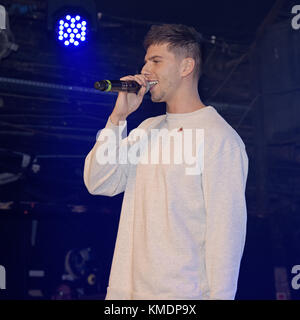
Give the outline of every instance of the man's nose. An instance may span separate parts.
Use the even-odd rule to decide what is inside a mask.
[[[145,76],[150,75],[150,73],[149,69],[146,64],[145,64],[142,69],[141,71],[141,75],[142,74]]]

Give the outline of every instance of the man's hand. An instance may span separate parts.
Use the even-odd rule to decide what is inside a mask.
[[[113,124],[118,125],[119,121],[123,121],[133,112],[137,110],[140,105],[147,90],[147,81],[144,75],[140,74],[131,77],[131,75],[120,78],[120,80],[131,80],[135,81],[141,85],[141,87],[137,94],[135,93],[119,92],[117,100],[114,108],[112,113],[110,117]]]

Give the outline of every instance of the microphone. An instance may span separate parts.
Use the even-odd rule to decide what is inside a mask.
[[[94,87],[96,89],[101,91],[110,92],[124,92],[137,93],[141,87],[136,81],[130,80],[103,80],[95,82]],[[158,81],[148,81],[147,84],[146,92],[148,92],[150,88],[154,85],[158,83]]]

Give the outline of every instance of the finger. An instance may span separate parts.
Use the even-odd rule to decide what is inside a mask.
[[[137,82],[140,81],[139,83],[144,86],[147,87],[148,84],[146,79],[145,76],[144,76],[140,74],[136,75],[135,74],[135,78]]]
[[[123,77],[119,79],[121,80],[134,80],[134,76],[130,75],[126,76]]]
[[[142,86],[138,92],[137,95],[139,98],[144,98],[142,97],[146,94],[147,88],[145,86]]]
[[[137,95],[139,98],[143,98],[143,97],[147,91],[148,87],[148,84],[145,79],[144,76],[140,75],[134,75],[136,76],[129,75],[121,78],[119,79],[121,80],[132,80],[137,82],[141,87],[139,91],[138,90]]]
[[[145,86],[145,85],[142,80],[138,77],[129,75],[130,76],[126,76],[119,79],[122,80],[126,81],[128,80],[137,82],[141,87]]]
[[[147,83],[145,76],[141,75],[137,75],[133,76],[131,75],[126,76],[119,79],[121,80],[131,80],[135,81],[140,85],[146,87],[147,87],[148,84]]]
[[[142,87],[146,87],[148,85],[142,80],[144,79],[142,79],[136,75],[131,78],[136,82]]]

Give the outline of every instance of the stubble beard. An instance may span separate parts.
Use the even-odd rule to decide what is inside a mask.
[[[164,102],[164,99],[163,99],[165,95],[165,93],[163,90],[162,92],[154,93],[155,92],[151,93],[151,98],[152,102]]]

